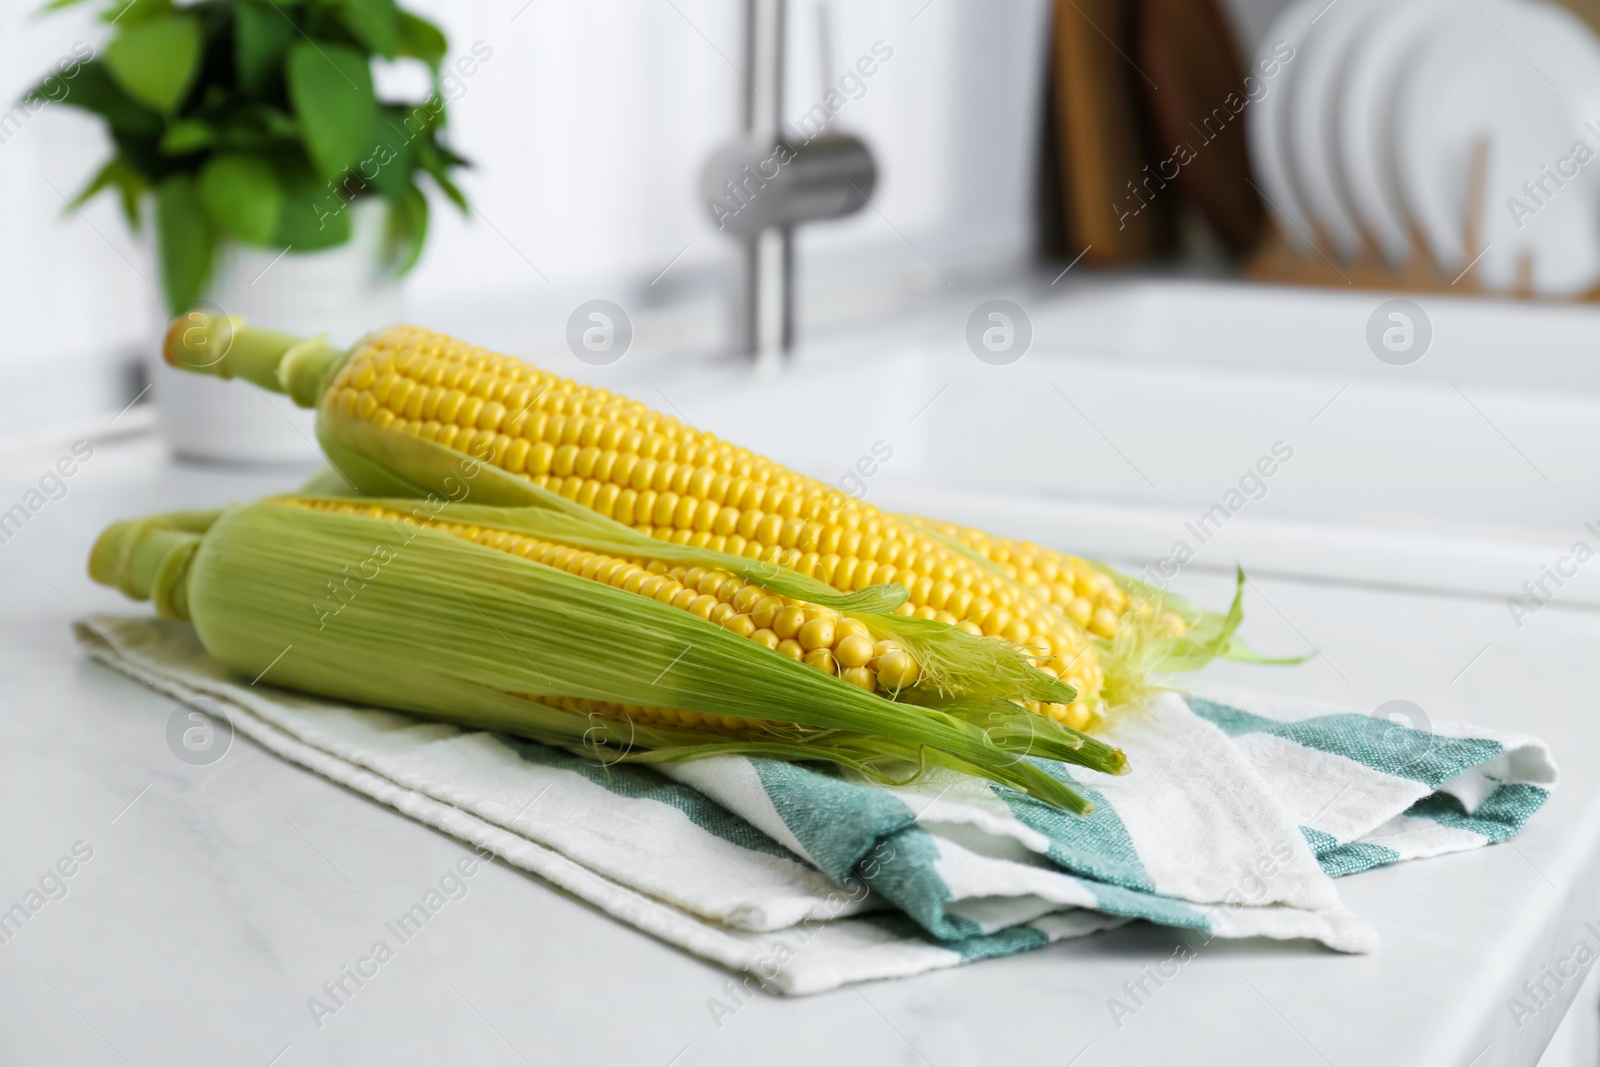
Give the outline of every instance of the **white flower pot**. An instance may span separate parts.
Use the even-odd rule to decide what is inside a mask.
[[[205,307],[245,318],[246,322],[308,336],[325,333],[336,343],[347,346],[374,329],[400,322],[404,311],[400,283],[380,263],[387,207],[380,201],[369,199],[352,204],[352,240],[343,246],[298,256],[227,244],[219,252],[216,272]],[[298,408],[285,396],[268,393],[242,380],[225,381],[168,367],[157,353],[152,368],[154,395],[166,437],[176,457],[203,462],[246,464],[299,464],[317,458],[312,412]]]

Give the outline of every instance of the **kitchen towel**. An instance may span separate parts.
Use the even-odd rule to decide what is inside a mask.
[[[1162,693],[1114,724],[1106,738],[1125,749],[1134,771],[1123,777],[1052,765],[1095,803],[1093,814],[1079,818],[978,779],[936,770],[909,788],[889,788],[802,766],[736,756],[659,766],[599,763],[545,745],[254,685],[211,661],[188,626],[147,618],[99,616],[75,628],[90,657],[231,724],[261,746],[535,874],[654,936],[741,972],[747,989],[808,994],[855,981],[896,977],[1022,951],[1141,919],[1209,937],[1309,938],[1342,952],[1372,951],[1378,934],[1341,906],[1333,878],[1383,864],[1472,848],[1509,838],[1541,806],[1557,776],[1549,751],[1537,739],[1444,722],[1423,730],[1360,713],[1270,696],[1211,688]]]

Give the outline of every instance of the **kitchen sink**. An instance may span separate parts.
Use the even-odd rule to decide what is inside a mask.
[[[985,295],[870,333],[810,345],[775,379],[743,366],[652,371],[622,364],[585,375],[892,509],[931,511],[1130,564],[1155,581],[1190,566],[1413,587],[1500,598],[1532,595],[1571,606],[1600,606],[1600,568],[1582,565],[1600,546],[1600,469],[1588,452],[1600,435],[1600,310],[1433,297],[1418,299],[1433,336],[1423,358],[1404,366],[1381,362],[1367,342],[1368,320],[1391,295],[1145,278],[1084,285],[1060,294],[1043,287],[1006,293],[1032,320],[1034,339],[1024,358],[1002,367],[975,359],[965,342],[966,315]]]

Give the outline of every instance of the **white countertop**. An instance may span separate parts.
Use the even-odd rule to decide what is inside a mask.
[[[1560,790],[1512,844],[1370,872],[1339,882],[1346,906],[1378,928],[1384,946],[1372,957],[1343,957],[1304,944],[1214,942],[1118,1030],[1105,1005],[1145,965],[1168,956],[1178,934],[1142,925],[963,968],[795,1000],[757,999],[717,1027],[707,1005],[730,975],[635,932],[520,871],[493,864],[470,881],[470,893],[317,1030],[305,1004],[324,980],[378,939],[383,920],[466,852],[454,841],[238,740],[218,764],[192,768],[173,757],[164,738],[171,702],[79,657],[68,629],[77,612],[144,609],[90,584],[82,569],[92,537],[110,520],[290,488],[297,475],[172,466],[151,438],[102,446],[0,553],[0,829],[0,912],[14,904],[80,840],[94,854],[0,951],[0,1064],[618,1063],[656,1065],[846,1062],[926,1064],[1384,1064],[1449,1067],[1533,1064],[1577,988],[1576,979],[1518,1032],[1505,1000],[1567,951],[1592,919],[1600,930],[1599,614],[1551,605],[1517,631],[1499,601],[1262,579],[1247,602],[1246,638],[1266,652],[1321,648],[1322,658],[1294,669],[1217,665],[1209,678],[1369,707],[1404,696],[1436,719],[1456,718],[1535,733],[1548,740],[1563,770]],[[0,458],[0,511],[20,499],[61,451]],[[1181,590],[1219,605],[1229,592],[1225,576],[1194,573],[1180,579]]]

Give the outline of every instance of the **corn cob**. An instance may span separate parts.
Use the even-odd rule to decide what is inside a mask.
[[[91,552],[90,576],[154,603],[166,617],[191,620],[208,652],[242,674],[292,688],[512,732],[609,759],[662,760],[735,752],[780,758],[830,760],[876,776],[903,779],[929,763],[975,773],[1072,810],[1087,811],[1087,802],[1025,755],[1076,762],[1115,773],[1125,768],[1120,752],[1007,703],[1006,697],[1073,697],[1002,643],[978,640],[951,627],[892,614],[904,591],[876,588],[844,595],[791,572],[738,559],[722,571],[713,552],[654,540],[602,520],[548,509],[433,503],[280,498],[214,513],[182,513],[111,526]],[[792,611],[803,620],[800,660],[744,624]],[[835,666],[863,656],[860,638],[871,639],[870,657],[850,677]]]
[[[1079,627],[1104,640],[1115,640],[1123,627],[1130,622],[1158,625],[1163,633],[1175,637],[1185,633],[1188,624],[1178,612],[1164,611],[1157,617],[1150,601],[1139,595],[1126,593],[1113,575],[1086,560],[1029,542],[995,536],[980,530],[922,518],[910,518],[913,522],[976,553],[1007,577],[1035,590]]]
[[[751,583],[745,583],[724,570],[632,559],[601,552],[593,552],[492,527],[427,520],[426,527],[637,594],[690,613],[789,658],[864,689],[892,696],[916,684],[921,672],[913,656],[891,639],[876,640],[868,623],[830,608],[774,595]],[[362,515],[392,523],[403,521],[407,513],[382,505],[324,500],[285,501],[290,504],[343,514]],[[748,722],[723,715],[721,724],[730,729],[749,728]],[[686,711],[685,723],[697,726],[700,716]],[[658,709],[625,709],[631,714],[658,714]]]
[[[490,470],[472,486],[473,500],[496,504],[548,504],[554,496],[661,540],[789,567],[842,592],[895,582],[910,594],[899,612],[1025,648],[1040,671],[1074,688],[1073,701],[1029,701],[1027,707],[1066,725],[1087,729],[1104,710],[1108,668],[1123,671],[1114,690],[1123,697],[1135,695],[1141,679],[1095,640],[1125,629],[1111,606],[1074,595],[1064,600],[1051,584],[1023,582],[934,530],[890,514],[624,397],[566,380],[518,361],[416,327],[394,327],[369,336],[345,354],[328,345],[203,317],[176,321],[165,345],[168,362],[224,377],[242,376],[319,409],[318,436],[331,462],[362,492],[412,495],[428,491],[450,493],[463,456],[482,461]],[[1112,604],[1120,591],[1113,583],[1098,594]]]

